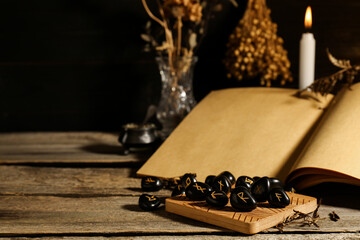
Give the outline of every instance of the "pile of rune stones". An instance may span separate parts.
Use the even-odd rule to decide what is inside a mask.
[[[174,187],[172,192],[171,197],[185,195],[190,201],[206,201],[210,206],[219,207],[223,207],[228,204],[229,200],[232,207],[238,211],[246,212],[255,209],[259,203],[263,203],[267,201],[272,207],[283,208],[290,204],[290,199],[285,191],[289,191],[294,192],[294,189],[290,187],[284,187],[283,183],[278,178],[258,177],[241,176],[236,179],[233,174],[228,171],[224,171],[218,175],[210,175],[206,178],[205,183],[197,181],[195,174],[188,173],[182,176],[179,181],[175,181]],[[161,179],[154,177],[143,177],[141,183],[141,190],[151,192],[158,191],[163,188],[165,184]],[[160,198],[153,195],[146,194],[142,194],[139,199],[139,205],[142,209],[147,211],[157,209],[161,202]]]

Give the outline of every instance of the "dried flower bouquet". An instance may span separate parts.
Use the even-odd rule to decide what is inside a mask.
[[[150,21],[146,26],[146,33],[140,36],[147,42],[147,48],[153,47],[159,55],[156,59],[158,64],[162,81],[162,88],[160,101],[157,108],[156,115],[158,120],[162,126],[160,135],[164,140],[190,111],[195,106],[196,101],[193,95],[192,86],[193,71],[197,58],[194,54],[195,48],[197,47],[201,37],[205,34],[208,22],[214,12],[222,9],[221,0],[142,0],[143,5],[150,18],[160,26],[160,34],[152,27]],[[231,2],[236,0],[227,0]]]
[[[290,70],[290,62],[287,56],[287,52],[283,47],[283,39],[277,35],[277,24],[273,23],[270,16],[270,10],[267,6],[265,0],[249,0],[246,12],[233,32],[229,37],[228,48],[224,62],[228,72],[228,78],[233,78],[240,81],[245,78],[251,78],[260,77],[260,84],[270,87],[272,82],[279,80],[282,86],[287,82],[292,82],[293,79]]]
[[[168,57],[169,67],[173,69],[179,59],[190,58],[194,55],[194,51],[197,46],[200,39],[204,34],[206,32],[207,24],[213,12],[219,11],[222,9],[221,0],[158,0],[156,1],[159,17],[155,15],[149,6],[146,0],[142,0],[143,5],[149,17],[161,26],[165,37],[165,41],[159,41],[159,39],[151,33],[151,23],[149,22],[146,27],[146,34],[141,35],[142,39],[149,43],[145,49],[149,50],[151,46],[157,51],[160,56]],[[236,4],[235,0],[229,0],[235,4]]]

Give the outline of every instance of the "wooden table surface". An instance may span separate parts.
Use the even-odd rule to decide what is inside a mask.
[[[360,239],[360,205],[359,188],[349,188],[345,191],[337,185],[323,191],[325,204],[320,207],[320,228],[303,226],[299,224],[287,226],[282,234],[275,229],[248,236],[165,212],[164,207],[152,212],[142,211],[138,206],[138,199],[142,192],[140,188],[140,179],[135,176],[136,171],[150,155],[152,152],[141,152],[124,156],[120,154],[122,148],[117,141],[117,133],[83,132],[50,133],[12,133],[0,134],[0,238],[37,239],[184,239],[284,239]],[[330,221],[328,214],[334,210],[340,217],[338,222]],[[154,194],[161,197],[170,196],[170,190],[162,190]]]

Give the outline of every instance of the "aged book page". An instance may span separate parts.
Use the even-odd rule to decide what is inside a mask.
[[[298,156],[308,133],[322,115],[324,111],[323,107],[331,101],[332,95],[322,100],[322,105],[315,101],[307,99],[301,99],[291,96],[297,91],[293,89],[261,88],[238,88],[215,91],[211,93],[195,107],[195,108],[184,120],[164,143],[142,167],[137,173],[142,176],[146,175],[167,178],[178,177],[188,172],[197,174],[197,179],[202,181],[210,174],[216,175],[225,170],[229,170],[236,176],[244,175],[253,176],[276,176],[284,180]]]
[[[351,87],[352,90],[344,89],[340,98],[337,98],[334,105],[328,113],[324,122],[321,124],[313,138],[308,144],[308,148],[304,151],[302,156],[293,167],[293,172],[288,180],[293,180],[297,177],[296,184],[300,189],[314,185],[322,182],[331,181],[348,183],[360,185],[360,84],[356,84]]]

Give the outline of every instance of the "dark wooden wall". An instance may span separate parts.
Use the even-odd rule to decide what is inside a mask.
[[[143,42],[139,37],[148,18],[139,0],[1,0],[0,5],[0,131],[75,130],[108,130],[117,131],[122,123],[133,121],[142,121],[148,104],[156,104],[160,94],[160,78],[152,54],[142,52]],[[317,0],[309,1],[287,0],[268,0],[268,4],[272,11],[272,17],[279,27],[278,34],[284,38],[292,65],[292,70],[296,79],[298,64],[298,47],[303,27],[304,12],[308,4],[312,4],[314,17],[314,31],[317,42],[317,77],[332,73],[336,69],[329,64],[324,50],[328,47],[338,58],[352,58],[355,62],[360,60],[360,0]],[[195,74],[194,87],[196,100],[200,100],[213,89],[258,85],[257,82],[236,82],[226,79],[224,68],[221,62],[228,36],[241,17],[247,1],[239,0],[240,6],[237,10],[227,5],[222,13],[211,22],[211,27],[198,52],[199,58]],[[296,82],[287,87],[298,87]]]

